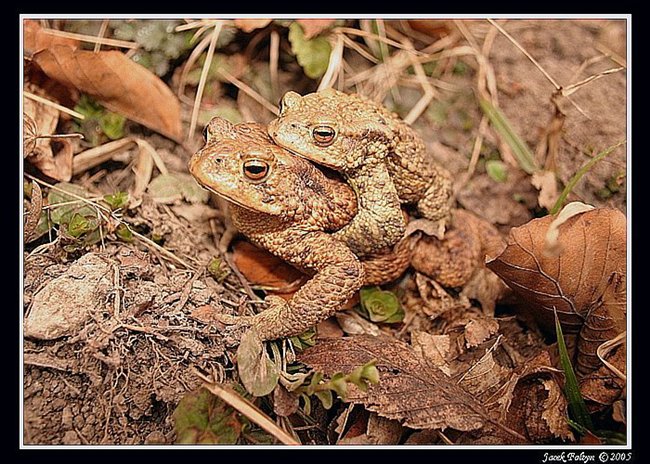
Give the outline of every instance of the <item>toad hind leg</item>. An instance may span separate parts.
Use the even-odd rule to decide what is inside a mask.
[[[417,203],[417,208],[419,212],[423,217],[432,221],[437,221],[439,225],[439,235],[443,234],[446,226],[450,218],[450,214],[453,198],[453,189],[452,180],[448,172],[444,169],[434,166],[430,166],[433,172],[432,176],[435,181],[431,183],[421,198]]]

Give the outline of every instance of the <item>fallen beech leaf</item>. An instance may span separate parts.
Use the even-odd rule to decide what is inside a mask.
[[[263,286],[271,289],[267,292],[281,296],[288,295],[289,297],[296,291],[298,287],[296,283],[307,277],[301,272],[267,251],[256,246],[246,241],[241,240],[233,243],[233,261],[242,274],[254,285]],[[272,289],[282,289],[291,288],[292,286],[297,288],[292,288],[292,292],[273,291]]]
[[[449,353],[450,345],[450,340],[449,335],[435,335],[422,331],[411,331],[411,343],[420,356],[429,363],[440,369],[448,376],[450,375],[450,370],[446,360]]]
[[[168,137],[180,143],[182,139],[182,129],[180,115],[180,103],[174,94],[160,78],[146,68],[126,57],[124,53],[117,51],[100,51],[96,53],[91,51],[75,50],[65,45],[54,45],[35,54],[33,60],[47,76],[56,81],[90,95],[110,110],[122,114],[128,118]]]
[[[482,405],[437,368],[427,364],[412,347],[396,339],[384,335],[376,336],[367,336],[363,335],[336,339],[323,339],[315,346],[300,353],[297,360],[326,375],[332,375],[338,372],[348,372],[372,360],[376,360],[376,366],[380,373],[379,383],[368,387],[367,393],[353,385],[349,385],[345,401],[364,404],[368,410],[376,412],[383,417],[402,421],[403,425],[417,429],[429,428],[436,429],[445,429],[449,427],[463,431],[478,430],[489,422],[496,425]]]
[[[273,410],[277,415],[285,417],[289,416],[297,411],[299,407],[299,396],[296,394],[288,391],[285,387],[278,383],[273,391]]]
[[[193,203],[206,203],[209,197],[209,192],[201,188],[190,174],[179,172],[163,174],[158,176],[150,182],[147,189],[154,201],[158,203],[171,204],[184,200]]]
[[[547,252],[545,240],[549,226],[556,217],[550,216],[533,220],[522,226],[512,229],[508,238],[506,249],[498,256],[487,263],[488,267],[498,275],[518,294],[526,301],[540,323],[550,329],[555,307],[564,330],[571,332],[579,332],[579,351],[577,363],[582,374],[595,367],[594,354],[599,344],[615,337],[626,328],[626,295],[625,290],[626,260],[626,218],[619,210],[600,208],[591,210],[572,216],[559,226],[559,233],[557,241],[557,254]]]
[[[337,20],[333,19],[297,19],[296,22],[300,24],[303,28],[306,40],[316,36],[333,24]]]
[[[467,348],[472,348],[478,346],[499,330],[499,324],[497,320],[492,318],[474,318],[469,321],[465,327],[464,335],[465,337],[465,343]]]
[[[30,19],[25,19],[23,22],[23,50],[28,55],[32,55],[41,50],[57,45],[67,46],[74,49],[78,47],[78,41],[73,39],[58,36],[47,33],[39,24],[38,21]]]
[[[272,20],[270,19],[234,19],[233,23],[236,27],[244,32],[248,33],[253,31],[257,29],[266,27]]]

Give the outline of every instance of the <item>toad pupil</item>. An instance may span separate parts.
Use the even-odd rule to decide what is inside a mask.
[[[244,164],[244,172],[247,177],[252,180],[259,180],[263,178],[267,175],[269,167],[266,163],[256,160],[252,160],[254,161],[249,161]]]

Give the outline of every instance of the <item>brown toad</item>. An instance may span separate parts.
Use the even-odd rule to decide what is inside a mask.
[[[353,191],[343,181],[328,177],[309,162],[296,156],[272,143],[264,126],[256,123],[233,124],[222,118],[213,118],[206,128],[206,142],[203,148],[195,153],[189,163],[189,171],[201,185],[228,201],[234,226],[253,242],[313,277],[295,293],[289,303],[277,296],[267,296],[268,309],[252,317],[231,318],[230,322],[254,327],[264,341],[299,334],[330,316],[344,305],[362,286],[387,282],[396,278],[408,267],[409,256],[406,244],[392,253],[370,257],[362,264],[346,244],[330,234],[349,222],[355,216],[357,202]]]
[[[452,183],[449,173],[428,156],[424,142],[415,131],[396,115],[383,106],[357,94],[346,94],[331,88],[303,96],[291,91],[286,93],[281,101],[279,117],[269,124],[268,131],[274,142],[299,156],[341,172],[357,194],[359,211],[350,223],[334,234],[348,245],[359,256],[376,251],[396,243],[404,234],[405,224],[400,207],[400,203],[416,203],[419,213],[425,218],[439,222],[439,231],[442,232],[449,215],[452,192]]]

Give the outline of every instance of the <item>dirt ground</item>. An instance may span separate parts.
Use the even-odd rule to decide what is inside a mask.
[[[176,439],[171,415],[184,394],[202,384],[197,372],[213,375],[217,379],[227,379],[234,369],[233,354],[222,343],[219,324],[209,324],[209,306],[239,314],[255,306],[249,295],[250,290],[236,271],[217,279],[204,269],[213,257],[221,258],[224,270],[230,267],[217,246],[228,222],[215,199],[207,204],[182,200],[165,204],[144,197],[142,203],[128,210],[123,219],[144,235],[162,237],[158,242],[189,266],[168,260],[157,247],[113,241],[95,245],[88,253],[67,253],[46,235],[24,249],[24,310],[29,312],[37,299],[42,304],[54,304],[58,296],[38,294],[50,282],[87,275],[81,257],[97,270],[97,286],[78,298],[83,302],[93,301],[89,316],[74,334],[47,340],[25,336],[23,350],[24,382],[23,435],[25,444],[69,445],[80,444],[172,444]],[[551,99],[555,88],[548,78],[502,34],[496,34],[487,59],[494,71],[499,106],[517,132],[535,153],[538,164],[554,170],[563,186],[593,155],[627,138],[627,84],[625,71],[604,75],[588,83],[567,98],[557,99],[565,117],[561,131],[549,131],[556,111]],[[458,204],[497,225],[504,233],[540,214],[538,193],[520,169],[506,162],[508,174],[506,182],[495,182],[480,163],[469,181],[464,180],[483,114],[476,103],[476,77],[479,68],[475,60],[467,57],[456,60],[455,72],[444,75],[450,89],[442,89],[422,116],[413,124],[442,163],[455,174]],[[510,20],[504,26],[561,87],[565,87],[619,65],[626,59],[626,25],[624,20]],[[594,205],[612,207],[627,213],[625,144],[594,166],[575,187],[569,199]],[[124,165],[115,161],[75,177],[70,181],[104,193],[128,188],[129,179],[122,174]],[[159,135],[145,135],[171,171],[185,173],[191,152]],[[464,21],[476,42],[482,44],[491,27],[487,22]],[[482,154],[492,159],[501,146],[493,131],[485,130]],[[189,146],[200,146],[200,129]],[[325,438],[315,434],[310,438],[316,442]]]

